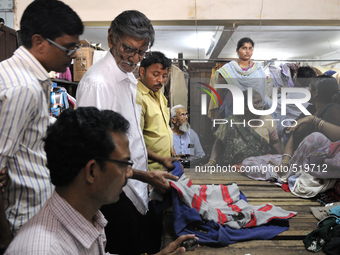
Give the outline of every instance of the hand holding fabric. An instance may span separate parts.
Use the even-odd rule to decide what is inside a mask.
[[[149,172],[149,177],[147,182],[158,190],[162,193],[165,193],[170,190],[170,184],[168,180],[168,179],[176,181],[178,180],[178,177],[171,174],[167,172],[163,171],[152,171],[154,172]]]
[[[173,162],[175,162],[179,160],[179,158],[175,157],[177,158],[171,157],[167,157],[163,159],[162,164],[165,167],[170,170],[172,170],[176,167],[173,164]]]

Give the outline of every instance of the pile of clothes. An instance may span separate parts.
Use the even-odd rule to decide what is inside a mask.
[[[340,201],[330,206],[320,207],[312,207],[311,210],[314,216],[319,220],[318,224],[318,228],[310,233],[306,237],[303,241],[307,250],[315,252],[322,250],[327,254],[332,255],[336,255],[340,254]]]

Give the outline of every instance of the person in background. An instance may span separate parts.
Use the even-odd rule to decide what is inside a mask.
[[[119,114],[109,110],[100,111],[94,107],[88,107],[75,110],[68,109],[63,112],[55,123],[48,128],[45,144],[45,149],[47,157],[47,165],[51,174],[51,180],[55,187],[52,197],[48,200],[40,211],[22,227],[7,250],[5,254],[21,255],[72,254],[105,254],[104,248],[106,243],[106,238],[104,230],[107,221],[99,210],[102,205],[117,202],[123,187],[132,175],[132,167],[134,162],[130,159],[129,142],[127,135],[129,124],[127,120]],[[177,254],[185,252],[185,248],[180,247],[181,242],[189,238],[194,238],[194,235],[185,235],[180,237],[163,250],[160,254]]]
[[[141,62],[139,71],[140,79],[138,80],[137,89],[136,103],[142,107],[141,114],[141,119],[140,123],[144,138],[145,144],[148,150],[148,154],[152,153],[160,159],[156,160],[149,160],[148,166],[150,171],[161,170],[166,170],[163,164],[158,163],[163,159],[158,157],[168,158],[175,154],[173,151],[172,133],[169,124],[170,117],[169,110],[167,106],[167,100],[160,90],[168,76],[171,65],[171,60],[166,57],[162,52],[150,52],[148,57],[144,58]]]
[[[194,130],[190,128],[190,124],[188,122],[188,114],[183,105],[177,105],[172,107],[170,112],[171,116],[171,122],[172,126],[173,138],[174,147],[176,154],[180,156],[183,155],[189,154],[196,157],[201,156],[206,156],[202,148],[199,138],[197,134]]]
[[[49,71],[65,72],[67,68],[75,57],[78,49],[79,37],[83,32],[84,27],[80,18],[71,8],[60,1],[54,0],[35,0],[25,10],[20,21],[22,46],[17,49],[12,57],[0,63],[0,121],[1,125],[0,138],[0,170],[7,165],[9,181],[2,195],[5,214],[1,211],[0,215],[7,217],[0,220],[0,246],[4,249],[8,244],[8,233],[14,236],[23,224],[39,211],[52,194],[53,186],[50,181],[50,174],[46,166],[46,158],[43,139],[49,122],[49,108],[50,90],[53,82],[49,79]]]
[[[301,110],[294,104],[286,104],[286,115],[281,115],[281,98],[277,101],[277,106],[275,110],[272,114],[273,119],[278,119],[278,123],[280,123],[278,127],[278,133],[279,137],[284,137],[284,145],[286,144],[289,138],[289,133],[285,132],[284,127],[281,123],[284,119],[285,121],[285,125],[288,126],[293,125],[291,120],[295,120],[301,113]],[[303,88],[307,90],[309,89],[309,86],[313,78],[315,78],[317,75],[315,71],[312,67],[307,66],[303,66],[298,68],[293,80],[294,80],[294,86],[298,88]],[[305,98],[305,94],[297,92],[289,92],[285,97],[290,100]],[[309,110],[315,110],[314,106],[307,102],[301,104]],[[314,109],[309,109],[311,107]]]
[[[147,183],[161,191],[170,189],[169,179],[177,180],[178,178],[164,171],[148,171],[148,158],[157,161],[147,150],[140,125],[141,107],[136,104],[137,82],[133,72],[148,50],[154,44],[154,29],[149,19],[140,11],[129,10],[121,13],[112,21],[108,33],[108,43],[110,50],[103,58],[90,67],[81,80],[78,86],[76,95],[77,107],[92,106],[102,110],[106,109],[115,111],[126,117],[130,124],[130,129],[128,134],[131,157],[134,163],[133,174],[123,189],[120,200],[114,205],[106,205],[101,210],[109,222],[106,228],[106,232],[108,243],[106,250],[110,252],[119,254],[128,253],[140,254],[144,252],[151,253],[157,252],[161,244],[161,227],[153,221],[155,212],[149,200]],[[166,169],[173,169],[173,158],[163,158],[160,162]],[[131,247],[131,240],[133,240],[133,247]]]
[[[265,155],[274,151],[277,153],[282,153],[282,148],[277,133],[277,122],[269,115],[263,115],[259,116],[251,112],[247,104],[248,99],[248,95],[247,91],[243,91],[244,99],[244,103],[245,115],[232,115],[226,119],[228,122],[220,125],[215,133],[216,139],[211,152],[211,157],[207,165],[215,166],[219,157],[220,165],[226,166],[240,163],[245,159],[252,156],[256,156]],[[262,99],[260,93],[254,90],[251,96],[254,109],[259,110],[263,109]]]
[[[324,146],[329,146],[333,142],[340,140],[340,94],[337,82],[335,78],[327,75],[321,75],[312,79],[309,85],[309,91],[311,95],[309,102],[314,106],[314,110],[309,113],[314,114],[306,116],[303,112],[296,120],[297,124],[293,127],[290,127],[291,135],[284,149],[283,154],[277,155],[268,155],[256,157],[251,157],[244,160],[242,166],[257,166],[259,170],[268,163],[286,168],[286,169],[274,174],[283,182],[288,182],[290,191],[295,195],[306,198],[313,197],[322,192],[334,186],[336,179],[331,175],[332,171],[328,169],[325,171],[314,171],[320,173],[315,176],[312,169],[306,168],[305,160],[311,153]],[[255,175],[250,172],[244,173],[249,177],[255,179],[264,180],[268,179],[265,172],[261,171],[257,171]]]
[[[251,58],[253,54],[255,43],[251,38],[245,37],[239,40],[236,48],[236,52],[238,56],[238,60],[230,62],[226,64],[221,68],[216,71],[216,76],[220,77],[218,80],[220,84],[225,83],[232,85],[234,85],[243,91],[250,87],[259,92],[261,96],[263,103],[264,108],[270,108],[271,104],[271,100],[266,94],[266,75],[263,68],[263,64],[259,62],[253,62]],[[222,118],[227,117],[233,114],[233,98],[231,92],[228,90],[225,92],[225,90],[221,89],[222,93],[225,93],[223,103],[220,109],[220,114]]]

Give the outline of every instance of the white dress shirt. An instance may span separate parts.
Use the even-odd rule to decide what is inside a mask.
[[[109,109],[119,113],[130,122],[130,127],[128,132],[129,146],[131,155],[131,159],[134,163],[133,168],[144,171],[148,171],[147,158],[147,152],[140,126],[141,110],[141,106],[136,104],[137,81],[132,73],[125,73],[119,69],[114,58],[109,51],[103,58],[90,67],[81,80],[77,88],[76,99],[76,107],[94,106],[101,110]],[[136,208],[141,214],[145,215],[148,209],[148,195],[147,184],[136,180],[129,179],[127,184],[123,189],[128,198],[132,201]]]

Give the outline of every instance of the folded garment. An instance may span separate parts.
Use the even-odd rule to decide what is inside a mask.
[[[194,234],[199,238],[199,243],[214,246],[225,246],[232,243],[248,240],[266,240],[275,236],[289,228],[288,218],[295,216],[297,212],[289,212],[269,204],[262,206],[252,206],[248,204],[245,196],[238,190],[237,185],[233,184],[228,186],[220,185],[192,185],[191,180],[186,178],[185,175],[181,176],[181,170],[177,169],[173,174],[182,177],[177,181],[171,181],[172,189],[172,199],[174,222],[174,228],[177,235]],[[219,191],[220,202],[216,197],[217,192],[210,191],[210,189],[216,189],[216,187]],[[212,197],[214,197],[209,206],[208,204]],[[162,203],[167,203],[164,199]],[[191,189],[196,191],[190,191]]]

